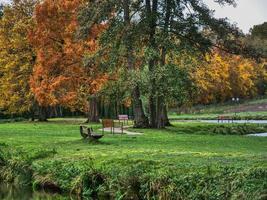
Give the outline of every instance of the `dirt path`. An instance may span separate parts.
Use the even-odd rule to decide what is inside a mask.
[[[130,128],[128,127],[124,127],[123,132],[124,134],[132,136],[139,135],[143,135],[143,133],[133,132],[127,130],[127,128]],[[121,128],[114,128],[114,132],[117,134],[121,134],[122,132]],[[107,132],[111,133],[111,128],[104,128],[104,132]],[[101,129],[98,129],[102,131],[102,127]]]

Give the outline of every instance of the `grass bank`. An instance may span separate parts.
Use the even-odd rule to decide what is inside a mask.
[[[233,116],[234,118],[248,120],[246,119],[253,120],[267,120],[267,97],[263,97],[259,99],[245,100],[241,99],[239,103],[228,102],[219,104],[203,105],[198,105],[193,107],[186,110],[188,112],[184,113],[183,110],[178,109],[174,110],[173,110],[169,114],[170,119],[185,120],[194,120],[198,119],[203,120],[210,120],[217,119],[218,115],[224,115]]]
[[[188,114],[177,114],[173,113],[169,114],[170,121],[171,120],[217,120],[219,115],[231,116],[233,119],[238,120],[267,120],[267,111],[265,112],[261,111],[263,112],[248,112],[230,113],[214,113],[206,114],[208,113],[200,114],[202,113]]]
[[[6,123],[0,124],[0,176],[2,180],[20,183],[30,183],[36,189],[44,188],[61,193],[73,193],[88,199],[92,198],[107,199],[265,199],[267,192],[267,138],[261,138],[227,134],[223,135],[214,131],[217,125],[213,124],[189,123],[175,123],[173,127],[162,130],[140,129],[133,131],[144,132],[142,136],[133,136],[107,135],[96,144],[81,140],[78,129],[78,125],[82,120],[77,119],[65,120],[60,119],[45,123],[32,123],[28,122]],[[100,124],[91,124],[96,130],[100,128]],[[263,131],[267,127],[260,127]],[[255,126],[250,128],[254,130]]]

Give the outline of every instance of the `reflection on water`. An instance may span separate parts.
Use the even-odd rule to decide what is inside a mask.
[[[31,187],[26,187],[18,186],[2,183],[0,181],[0,200],[61,200],[74,199],[70,197],[65,197],[55,194],[51,194],[43,192],[33,192]]]

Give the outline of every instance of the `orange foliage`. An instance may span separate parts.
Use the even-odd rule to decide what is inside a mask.
[[[31,88],[39,104],[43,106],[49,106],[62,105],[67,107],[74,108],[87,100],[88,95],[95,93],[100,89],[102,84],[106,79],[105,75],[97,73],[97,64],[95,63],[88,67],[83,67],[83,58],[84,54],[94,54],[98,48],[97,40],[99,35],[103,30],[105,26],[101,25],[95,26],[90,33],[88,41],[78,40],[75,36],[78,23],[77,18],[78,8],[83,4],[83,0],[46,0],[36,6],[35,14],[36,28],[29,36],[31,42],[35,48],[37,53],[37,59],[30,82]]]

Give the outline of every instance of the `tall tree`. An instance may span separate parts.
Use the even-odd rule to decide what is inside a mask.
[[[130,0],[124,0],[122,1],[100,1],[88,2],[82,10],[80,14],[79,19],[81,25],[80,30],[80,35],[86,38],[92,27],[95,24],[104,22],[108,24],[108,27],[103,35],[102,34],[101,44],[103,52],[100,56],[106,55],[107,61],[104,63],[107,68],[111,68],[116,71],[118,66],[122,67],[128,70],[129,77],[139,71],[138,60],[136,55],[140,53],[136,51],[136,46],[140,47],[140,40],[138,40],[138,34],[135,33],[136,30],[141,31],[137,28],[132,15],[134,12],[135,6],[138,6],[139,2],[134,2]],[[143,104],[141,98],[139,80],[134,80],[131,85],[132,90],[131,94],[133,101],[134,119],[135,127],[142,128],[149,126],[147,117],[145,116]]]
[[[164,65],[165,57],[172,49],[186,49],[189,47],[202,52],[207,52],[212,45],[213,40],[202,30],[207,29],[216,33],[216,38],[222,48],[223,45],[227,48],[235,48],[233,41],[234,36],[238,36],[239,32],[224,19],[215,19],[211,10],[204,4],[202,0],[156,0],[126,1],[117,1],[113,0],[107,1],[100,1],[96,0],[86,4],[80,15],[81,32],[85,34],[95,23],[106,22],[109,24],[107,31],[110,40],[103,40],[103,47],[112,42],[112,47],[116,47],[123,50],[128,48],[122,48],[123,44],[128,44],[133,47],[142,45],[145,52],[143,55],[143,65],[147,65],[150,72],[149,77],[150,81],[149,94],[150,92],[149,103],[149,114],[150,126],[154,128],[160,128],[164,127],[165,116],[163,113],[165,105],[164,95],[158,91],[160,90],[162,79],[157,79],[156,72],[160,70]],[[232,5],[236,4],[234,0],[216,0],[216,2],[222,5],[227,4]],[[130,29],[125,26],[128,17],[130,12]],[[134,51],[132,55],[136,57],[138,49],[132,48]],[[135,36],[129,38],[129,33]]]
[[[32,32],[30,36],[31,41],[37,52],[37,60],[31,80],[31,88],[39,104],[45,107],[61,105],[73,109],[83,109],[88,111],[90,120],[98,121],[98,115],[94,105],[95,101],[89,96],[95,94],[100,88],[105,78],[103,74],[97,73],[97,62],[89,63],[85,68],[83,61],[83,57],[97,51],[97,37],[104,27],[103,25],[95,25],[91,30],[86,41],[80,41],[76,39],[75,35],[77,27],[77,15],[79,7],[84,2],[81,0],[73,0],[75,1],[61,0],[57,1],[51,0],[45,0],[38,4],[35,11],[36,28]],[[96,115],[92,117],[90,114]]]
[[[35,106],[34,97],[30,89],[29,81],[35,61],[35,53],[28,39],[28,33],[33,28],[34,24],[32,17],[34,8],[36,1],[34,0],[16,0],[10,5],[5,6],[3,12],[3,16],[0,20],[0,97],[0,107],[10,113],[18,113],[33,112]]]
[[[127,61],[127,68],[129,72],[130,73],[134,73],[135,68],[133,43],[134,37],[133,33],[130,30],[132,29],[132,25],[130,13],[131,12],[130,7],[130,1],[128,0],[123,0],[124,18],[124,27],[129,30],[125,37],[125,41]],[[132,91],[133,104],[134,114],[134,126],[138,128],[147,127],[148,127],[148,119],[145,115],[144,113],[142,101],[140,97],[141,97],[139,86],[137,83],[133,88]]]

